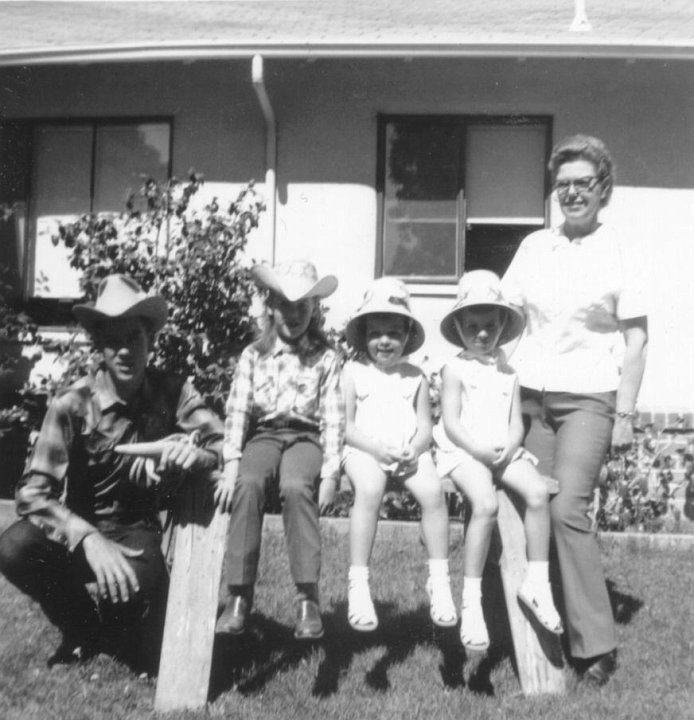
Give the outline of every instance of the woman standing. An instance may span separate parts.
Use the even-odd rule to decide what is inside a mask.
[[[559,490],[551,503],[552,528],[557,549],[570,651],[574,665],[587,681],[603,685],[616,669],[616,637],[610,601],[602,572],[599,550],[588,514],[602,463],[610,445],[617,450],[631,446],[636,402],[645,364],[647,337],[646,299],[638,274],[632,270],[627,241],[598,220],[599,210],[609,202],[614,182],[614,167],[606,146],[597,138],[577,134],[555,145],[548,166],[564,221],[559,227],[537,231],[523,240],[502,282],[506,299],[524,308],[528,326],[511,360],[521,380],[523,413],[527,431],[525,447],[539,459],[541,472],[558,480]],[[620,334],[624,340],[620,358]]]

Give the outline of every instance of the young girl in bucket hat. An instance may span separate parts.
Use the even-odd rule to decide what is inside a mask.
[[[275,266],[257,265],[251,270],[258,287],[267,292],[268,318],[261,337],[242,352],[226,406],[223,479],[219,484],[214,497],[223,511],[231,511],[223,583],[227,589],[226,606],[217,623],[217,632],[242,634],[252,603],[260,550],[263,511],[266,493],[274,486],[279,488],[292,577],[297,588],[297,616],[295,638],[309,641],[324,635],[318,601],[321,548],[318,514],[332,503],[339,475],[344,423],[338,358],[321,329],[319,301],[333,293],[338,283],[334,276],[319,277],[312,263],[301,260]],[[320,479],[317,503],[315,496],[316,482]]]
[[[454,626],[458,619],[451,594],[448,567],[448,515],[441,484],[429,451],[432,430],[427,381],[420,369],[406,361],[406,356],[420,348],[424,341],[424,328],[412,315],[409,305],[409,293],[402,282],[393,278],[382,278],[374,282],[366,293],[361,306],[346,325],[347,344],[361,353],[361,359],[349,361],[343,371],[346,423],[343,467],[354,489],[354,501],[350,524],[350,558],[348,604],[348,621],[356,631],[373,631],[379,623],[369,589],[369,563],[376,532],[379,511],[389,477],[401,481],[421,505],[424,540],[430,557],[427,589],[431,604],[430,612],[433,622],[440,626]]]
[[[462,352],[443,368],[441,399],[442,418],[433,433],[438,446],[438,470],[442,477],[448,476],[470,503],[471,515],[466,534],[460,635],[463,645],[469,650],[486,650],[490,644],[481,604],[481,579],[497,511],[495,483],[501,483],[520,496],[526,505],[524,522],[527,540],[528,571],[517,595],[546,629],[557,634],[562,633],[562,624],[553,602],[548,574],[549,531],[550,527],[548,482],[536,471],[536,459],[522,448],[523,431],[518,380],[499,346],[519,336],[525,327],[522,311],[503,300],[499,279],[492,271],[476,270],[465,274],[459,282],[457,303],[441,322],[441,332],[448,341],[463,348]]]

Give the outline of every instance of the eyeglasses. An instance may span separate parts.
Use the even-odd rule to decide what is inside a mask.
[[[584,194],[592,191],[601,180],[601,178],[594,176],[590,176],[568,181],[560,181],[555,183],[553,187],[557,194],[560,198],[566,197],[572,187],[577,194]]]

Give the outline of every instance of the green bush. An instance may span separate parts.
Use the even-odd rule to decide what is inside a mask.
[[[227,207],[215,198],[201,209],[196,209],[191,202],[205,180],[192,170],[186,182],[174,178],[162,184],[146,177],[141,189],[128,198],[125,212],[118,214],[85,214],[72,223],[61,225],[53,241],[68,248],[70,265],[81,273],[81,287],[87,300],[94,300],[100,281],[109,274],[122,273],[133,277],[146,290],[161,293],[169,304],[169,321],[158,335],[152,359],[153,366],[168,372],[191,376],[196,386],[213,407],[221,412],[233,375],[236,357],[253,336],[254,325],[249,312],[253,287],[243,256],[249,234],[257,225],[265,205],[251,182]],[[73,342],[54,348],[67,364],[66,381],[85,371],[84,351]]]

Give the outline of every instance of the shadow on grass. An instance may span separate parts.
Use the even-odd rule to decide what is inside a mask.
[[[428,645],[437,647],[442,658],[438,667],[444,686],[449,689],[468,687],[471,691],[486,694],[494,694],[490,679],[491,672],[509,653],[501,647],[493,648],[490,652],[468,657],[460,642],[458,626],[450,628],[439,628],[432,624],[428,607],[424,603],[414,610],[406,613],[397,613],[393,603],[376,603],[379,617],[379,627],[375,632],[361,633],[353,630],[347,623],[346,603],[341,602],[326,619],[326,638],[323,643],[324,656],[319,668],[312,693],[316,697],[329,697],[339,690],[339,679],[350,667],[355,656],[374,648],[383,648],[383,653],[365,675],[365,684],[374,690],[385,692],[390,689],[389,670],[407,660],[418,646]]]
[[[621,625],[629,624],[634,616],[644,605],[644,601],[639,598],[633,596],[622,592],[618,590],[615,582],[609,579],[606,582],[614,617],[616,622]]]
[[[316,643],[296,641],[292,629],[260,614],[252,614],[246,632],[238,637],[217,635],[215,639],[213,654],[209,696],[211,700],[232,688],[245,695],[249,695],[260,692],[270,679],[286,669],[296,666],[312,654]]]
[[[347,623],[346,603],[342,602],[324,616],[325,637],[317,643],[297,642],[293,636],[293,629],[259,614],[254,614],[245,634],[239,637],[217,636],[214,647],[210,688],[210,701],[233,688],[242,695],[253,695],[261,692],[272,678],[308,659],[318,647],[322,655],[312,689],[313,697],[326,698],[338,693],[341,676],[348,671],[356,656],[375,648],[383,648],[382,653],[365,675],[365,684],[376,691],[386,692],[390,689],[389,670],[407,660],[419,645],[437,646],[441,658],[439,670],[444,686],[450,689],[467,687],[472,692],[493,696],[490,675],[493,669],[509,655],[505,647],[493,647],[489,653],[467,656],[460,642],[458,628],[437,628],[430,620],[428,607],[424,603],[411,612],[399,613],[394,603],[377,603],[380,625],[373,633],[357,633]]]

